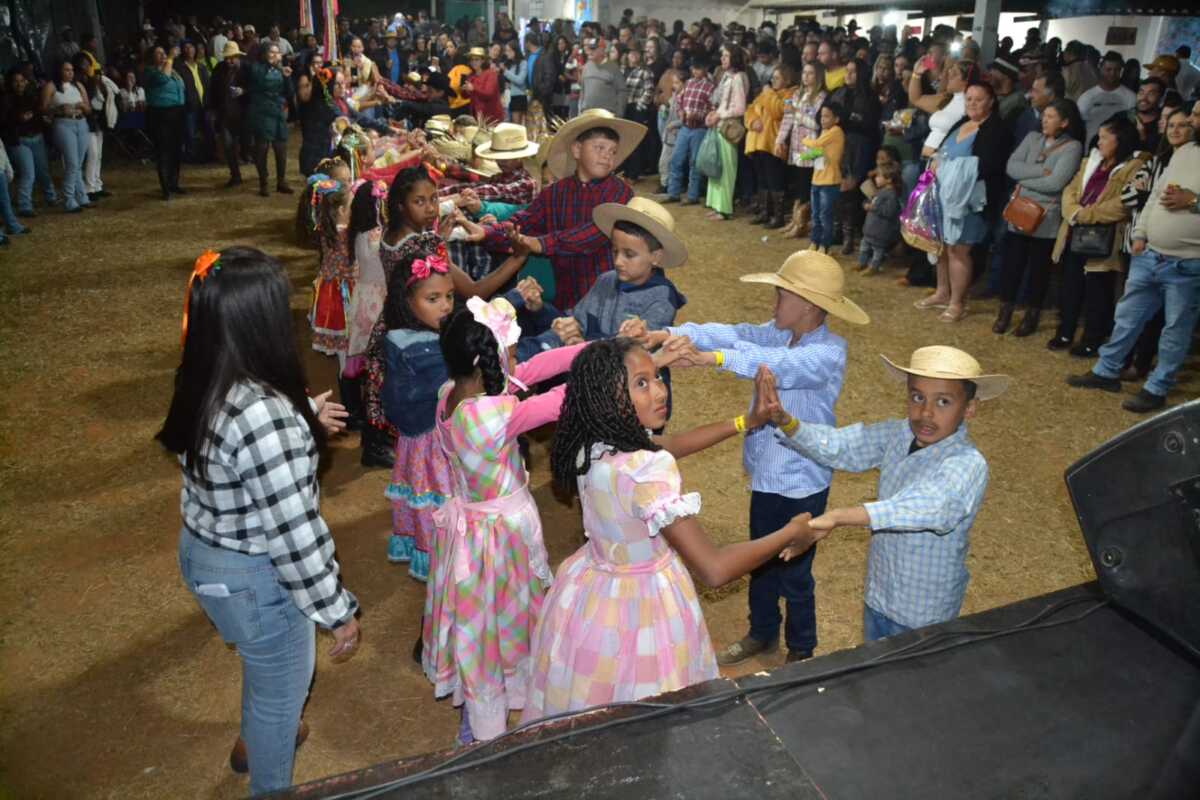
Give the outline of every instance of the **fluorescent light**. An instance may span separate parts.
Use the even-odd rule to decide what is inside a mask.
[[[899,11],[889,11],[884,16],[884,22],[885,26],[892,26],[899,28],[905,24],[907,20],[906,14]]]

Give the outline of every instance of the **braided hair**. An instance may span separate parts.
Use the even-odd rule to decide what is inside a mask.
[[[570,371],[563,405],[551,450],[551,468],[554,479],[567,491],[577,489],[576,479],[590,470],[592,445],[601,443],[618,452],[655,451],[660,450],[640,423],[628,391],[628,375],[625,365],[625,356],[639,346],[634,339],[620,337],[592,342],[575,358]]]
[[[405,254],[404,258],[397,263],[388,282],[387,294],[383,311],[383,319],[388,330],[405,329],[421,331],[433,330],[417,318],[412,309],[410,299],[419,287],[423,284],[425,280],[419,280],[409,285],[414,261],[425,258],[435,252],[435,248],[425,248],[415,247],[412,252]]]
[[[500,360],[499,344],[490,329],[475,320],[471,311],[464,307],[459,307],[443,321],[440,336],[440,343],[449,378],[455,379],[471,377],[476,369],[480,371],[485,391],[491,396],[505,394],[507,382]]]

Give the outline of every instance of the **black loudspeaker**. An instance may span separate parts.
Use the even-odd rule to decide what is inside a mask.
[[[1070,467],[1064,477],[1101,586],[1110,599],[1172,637],[1200,656],[1200,401],[1192,401],[1139,424],[1096,449]]]

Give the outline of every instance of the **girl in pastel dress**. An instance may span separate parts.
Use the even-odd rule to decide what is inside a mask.
[[[516,437],[557,419],[564,394],[563,385],[521,401],[510,390],[510,385],[523,388],[565,372],[583,345],[548,350],[516,366],[512,355],[520,332],[512,305],[501,297],[486,303],[474,297],[443,324],[440,347],[451,379],[439,391],[435,433],[451,464],[455,492],[439,511],[425,607],[423,667],[438,697],[453,695],[453,705],[463,707],[459,736],[461,743],[495,738],[506,730],[508,712],[522,709],[530,673],[530,640],[545,590],[552,580],[538,514]]]
[[[773,394],[766,386],[768,375],[756,380],[756,402],[752,414],[669,438],[650,436],[666,422],[667,391],[649,354],[631,339],[621,338],[591,343],[572,366],[561,416],[552,449],[551,464],[555,480],[580,492],[587,543],[561,565],[544,603],[533,641],[533,671],[521,721],[602,704],[636,700],[718,677],[717,663],[687,564],[706,585],[719,586],[748,572],[777,555],[789,559],[807,550],[824,533],[808,529],[808,514],[797,516],[779,530],[757,540],[715,547],[696,520],[702,504],[698,493],[684,493],[676,458],[767,422]]]
[[[346,314],[348,337],[347,358],[339,382],[342,399],[350,415],[347,426],[352,430],[361,430],[365,420],[361,385],[366,363],[365,355],[372,329],[381,316],[387,294],[387,284],[379,254],[380,239],[382,235],[381,214],[387,192],[387,184],[382,181],[358,180],[351,185],[352,196],[348,234],[357,280]]]

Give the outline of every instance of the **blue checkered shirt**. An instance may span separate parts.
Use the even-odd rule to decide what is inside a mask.
[[[723,369],[744,379],[754,379],[759,364],[766,364],[775,375],[780,401],[787,412],[801,421],[831,425],[835,419],[833,410],[843,382],[847,349],[845,340],[829,331],[824,324],[805,334],[792,346],[792,332],[778,329],[770,322],[762,324],[686,324],[668,329],[671,334],[688,336],[701,351],[721,351],[724,357]],[[770,427],[764,427],[746,434],[743,445],[743,467],[750,477],[752,491],[776,494],[794,499],[801,499],[828,489],[833,471],[780,444],[774,437]]]
[[[791,442],[812,459],[838,470],[858,472],[879,468],[878,501],[865,503],[873,534],[869,546],[865,593],[866,604],[889,619],[913,628],[950,620],[958,616],[969,577],[965,564],[969,543],[969,533],[985,493],[988,476],[987,462],[968,437],[965,424],[945,440],[909,453],[914,436],[907,420],[893,420],[871,425],[857,424],[838,429],[820,425],[801,424]]]

